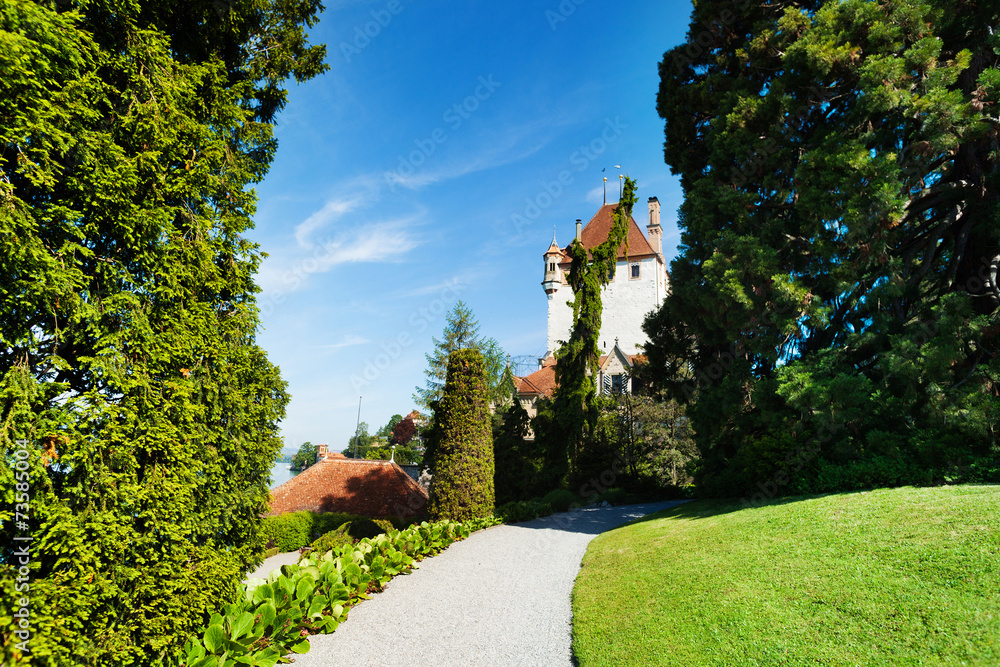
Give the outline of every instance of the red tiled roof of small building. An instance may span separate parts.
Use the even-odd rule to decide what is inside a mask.
[[[583,229],[581,233],[581,242],[586,249],[591,250],[607,240],[613,221],[613,214],[619,204],[604,204]],[[633,218],[630,215],[627,239],[628,255],[629,259],[655,256],[656,254]],[[626,245],[624,244],[619,248],[618,259],[626,259]],[[564,252],[568,255],[568,245]]]
[[[407,518],[424,516],[429,496],[397,463],[387,461],[329,458],[319,462],[273,490],[269,515],[306,510],[317,512],[342,512],[377,518],[396,516]]]
[[[517,382],[517,394],[526,396],[533,395],[539,395],[547,398],[552,396],[556,386],[554,363],[542,368],[528,376],[520,378],[516,378]]]

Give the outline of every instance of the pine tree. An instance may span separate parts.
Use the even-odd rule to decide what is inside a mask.
[[[491,515],[494,509],[494,480],[495,468],[487,389],[482,357],[478,350],[472,348],[453,351],[449,359],[445,388],[436,413],[439,435],[436,443],[434,475],[431,486],[428,512],[433,519],[450,519],[458,521]]]
[[[251,186],[263,178],[274,155],[273,120],[286,100],[285,80],[305,80],[324,70],[324,48],[308,46],[305,28],[315,23],[319,1],[288,3],[259,0],[119,3],[5,0],[0,11],[0,319],[0,493],[0,588],[14,591],[16,535],[27,532],[14,521],[14,456],[24,456],[30,500],[26,514],[31,537],[31,657],[33,664],[150,665],[177,648],[212,612],[235,597],[243,574],[259,561],[261,516],[267,509],[269,471],[282,444],[277,426],[288,400],[283,379],[254,339],[260,323],[254,278],[262,253],[247,237],[257,198]],[[21,652],[6,633],[0,663],[21,664]],[[5,604],[0,623],[12,628],[11,609]]]
[[[428,367],[425,371],[426,387],[422,389],[417,387],[413,398],[420,407],[433,412],[433,403],[441,398],[447,372],[449,356],[455,350],[466,348],[476,348],[484,358],[489,396],[493,397],[501,383],[506,362],[506,355],[496,340],[492,338],[483,339],[479,337],[480,326],[472,311],[461,299],[447,316],[442,339],[432,338],[434,349],[433,353],[425,355]]]
[[[665,160],[680,177],[686,197],[681,208],[682,251],[672,265],[672,291],[663,308],[647,322],[649,360],[661,383],[686,401],[704,459],[701,483],[719,494],[753,493],[781,478],[781,492],[834,489],[861,484],[924,483],[945,477],[951,468],[997,454],[1000,413],[1000,334],[996,269],[1000,261],[1000,164],[997,157],[1000,93],[1000,12],[995,2],[921,0],[813,2],[697,3],[687,42],[664,54],[658,111],[666,121]]]

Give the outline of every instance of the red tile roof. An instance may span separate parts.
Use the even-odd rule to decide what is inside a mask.
[[[515,378],[516,392],[519,396],[542,396],[548,399],[552,396],[557,385],[555,378],[555,369],[556,361],[555,357],[549,357],[543,363],[543,368],[528,376]],[[645,362],[647,358],[643,355],[625,355],[631,366],[638,362]],[[603,365],[608,356],[603,354],[599,359],[598,367]]]
[[[581,242],[589,251],[607,240],[613,221],[613,214],[619,204],[604,204],[583,229],[581,233]],[[656,254],[633,218],[629,217],[629,228],[627,237],[628,257],[635,258],[655,256]],[[626,255],[626,247],[624,243],[619,250],[618,259],[624,259]],[[568,245],[566,251],[568,255]]]
[[[523,396],[542,396],[547,398],[552,396],[556,385],[554,363],[544,367],[528,376],[520,378],[515,378],[516,382],[517,394]]]
[[[387,461],[331,458],[319,462],[273,490],[270,511],[271,515],[304,510],[319,512],[343,512],[378,518],[396,516],[407,518],[425,515],[428,498],[427,492],[396,463]]]

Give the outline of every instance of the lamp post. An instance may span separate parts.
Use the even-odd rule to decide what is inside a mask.
[[[360,421],[361,403],[363,397],[359,395],[359,407],[357,419],[355,436],[354,449],[354,454],[353,458],[357,459],[357,449],[359,437]]]

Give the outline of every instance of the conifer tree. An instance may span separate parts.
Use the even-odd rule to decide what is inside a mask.
[[[456,349],[473,348],[479,350],[484,360],[488,390],[492,398],[500,386],[506,364],[506,355],[496,340],[492,338],[481,339],[479,335],[480,326],[472,311],[465,302],[460,300],[448,314],[442,339],[432,338],[434,349],[433,353],[426,354],[427,368],[424,373],[427,378],[425,388],[416,388],[413,398],[419,406],[433,412],[433,403],[441,398],[447,372],[449,356]]]
[[[481,352],[473,348],[453,351],[449,358],[445,388],[436,412],[438,436],[435,451],[434,476],[431,485],[428,512],[433,519],[450,519],[458,521],[491,515],[494,509],[494,480],[495,466],[486,380]]]
[[[879,484],[924,483],[972,470],[997,453],[1000,412],[1000,336],[996,271],[1000,260],[1000,131],[1000,9],[995,2],[923,0],[800,2],[781,0],[769,3],[722,2],[696,3],[687,42],[664,54],[657,110],[666,121],[665,158],[684,186],[681,253],[672,264],[672,291],[662,309],[647,322],[650,366],[677,397],[692,401],[689,412],[703,457],[703,489],[726,494],[753,493],[781,478],[780,493]]]
[[[287,96],[283,84],[290,76],[303,81],[323,71],[324,48],[308,46],[305,30],[321,10],[318,0],[288,3],[269,0],[106,2],[5,0],[0,8],[0,346],[0,588],[14,592],[16,536],[30,535],[31,664],[149,666],[173,651],[222,604],[233,599],[244,573],[259,560],[259,525],[267,506],[269,470],[282,444],[277,427],[288,399],[284,381],[254,339],[260,323],[254,278],[262,255],[248,237],[257,198],[251,186],[263,178],[276,151],[272,125]],[[3,665],[19,664],[28,657],[10,633],[12,608],[0,608]],[[27,465],[24,498],[15,505],[15,456]]]

